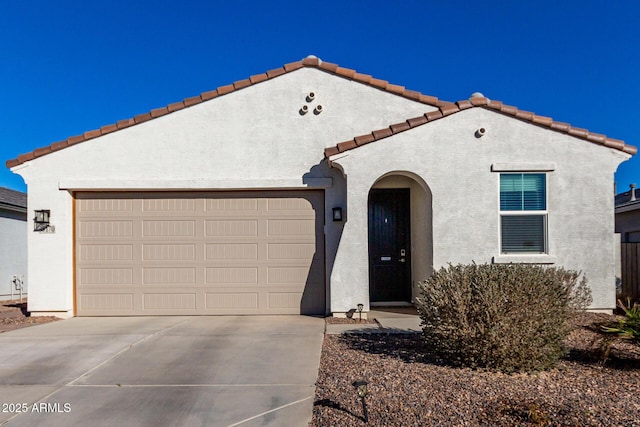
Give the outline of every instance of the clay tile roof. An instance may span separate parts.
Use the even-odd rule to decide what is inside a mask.
[[[567,124],[553,121],[552,119],[524,111],[512,106],[505,105],[501,102],[477,96],[454,103],[440,100],[436,97],[422,94],[354,70],[341,67],[336,64],[322,61],[318,58],[310,56],[300,61],[289,63],[283,66],[218,88],[186,99],[116,123],[103,126],[99,129],[86,132],[21,155],[5,163],[10,168],[69,146],[154,119],[245,88],[305,67],[314,68],[364,84],[434,107],[438,109],[407,120],[336,145],[325,150],[325,156],[330,156],[392,135],[469,108],[479,107],[498,112],[525,121],[628,153],[635,154],[637,149],[620,141],[582,129],[574,128]]]
[[[539,116],[534,113],[518,109],[517,107],[506,105],[501,102],[475,96],[467,100],[463,100],[452,103],[444,101],[436,101],[437,110],[428,112],[422,116],[410,118],[403,122],[393,124],[386,128],[375,130],[366,135],[366,143],[370,143],[410,129],[434,121],[470,108],[483,108],[489,111],[497,112],[529,123],[573,136],[600,145],[619,150],[632,155],[637,153],[637,147],[625,144],[622,140],[610,138],[605,135],[589,132],[588,130],[575,127],[563,122],[555,122],[551,117]],[[324,153],[327,158],[333,155],[357,148],[363,144],[363,136],[358,136],[353,139],[325,149]]]
[[[428,105],[435,105],[439,102],[437,98],[406,89],[402,86],[391,84],[384,80],[378,79],[366,74],[359,73],[352,69],[340,67],[336,64],[322,61],[315,57],[310,56],[300,61],[288,63],[279,68],[273,69],[261,74],[253,75],[246,79],[238,81],[181,101],[141,114],[129,119],[121,120],[114,124],[103,125],[99,130],[90,131],[78,136],[74,136],[62,141],[37,149],[30,153],[26,153],[6,162],[6,166],[10,168],[36,158],[65,148],[69,146],[157,118],[212,99],[262,82],[299,69],[305,67],[316,68],[343,77]]]

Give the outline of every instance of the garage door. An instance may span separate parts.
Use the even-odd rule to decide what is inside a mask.
[[[76,192],[75,232],[76,262],[76,313],[81,316],[114,315],[306,314],[325,314],[324,247],[324,197],[321,191],[275,191],[269,192],[104,193]]]

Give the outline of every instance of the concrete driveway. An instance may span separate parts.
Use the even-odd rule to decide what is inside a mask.
[[[222,317],[141,317],[119,318],[75,318],[0,334],[0,425],[19,426],[119,425],[136,426],[176,425],[187,426],[306,426],[310,422],[324,328],[324,319],[299,316],[226,316]]]

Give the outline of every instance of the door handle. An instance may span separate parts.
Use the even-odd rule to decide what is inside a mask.
[[[405,263],[403,262],[406,262],[405,258],[401,258],[400,257],[399,262]]]

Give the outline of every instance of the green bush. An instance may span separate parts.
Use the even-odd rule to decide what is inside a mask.
[[[482,368],[510,373],[546,370],[554,366],[564,352],[563,342],[570,332],[570,320],[575,311],[585,309],[591,303],[591,294],[585,278],[580,279],[580,273],[559,268],[548,268],[532,265],[508,264],[478,264],[468,265],[450,265],[434,273],[431,278],[419,284],[421,296],[417,298],[417,307],[421,318],[424,337],[430,349],[447,363],[475,368]]]
[[[615,324],[607,326],[603,326],[603,330],[608,333],[614,333],[623,338],[627,338],[633,340],[638,343],[640,343],[640,304],[636,303],[632,304],[630,299],[627,300],[627,306],[621,301],[623,300],[618,299],[618,306],[624,313],[624,317],[618,320]]]

